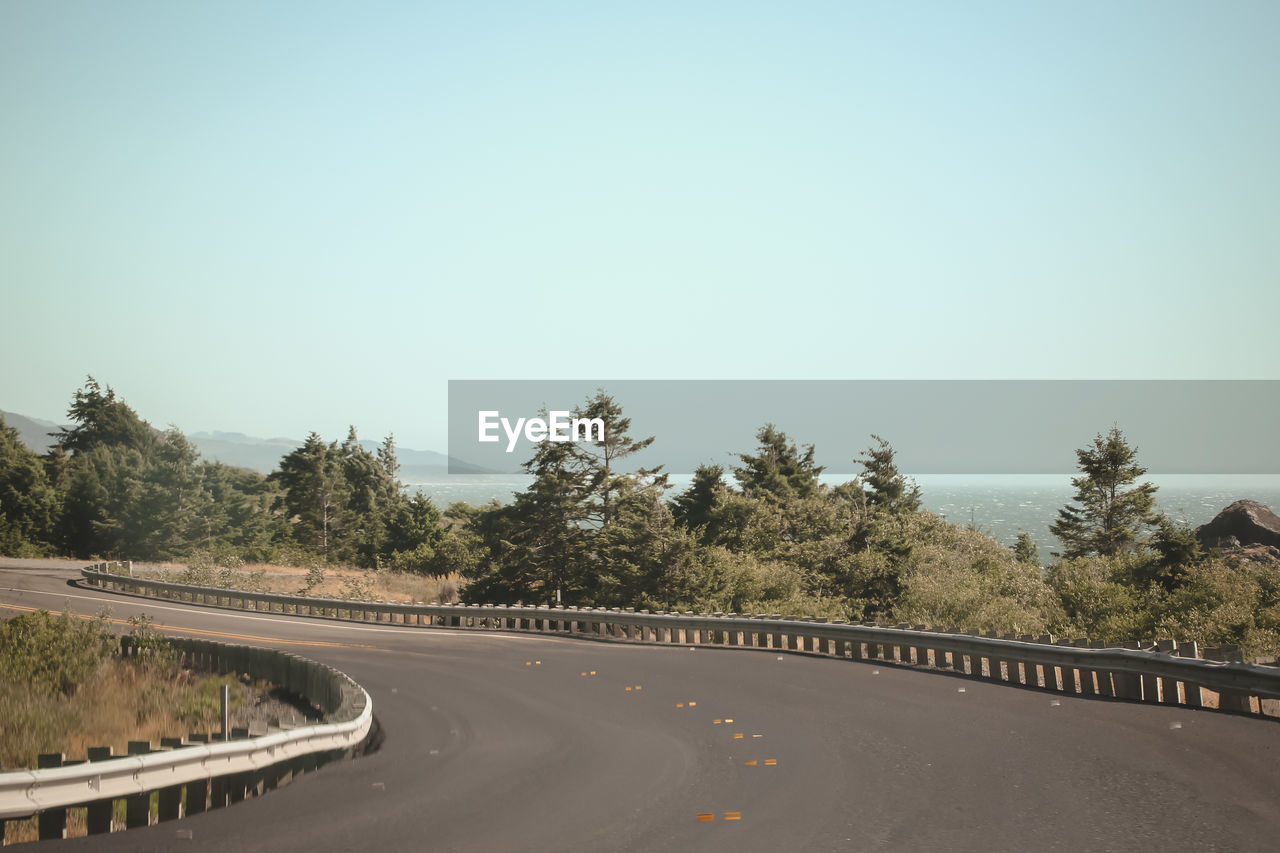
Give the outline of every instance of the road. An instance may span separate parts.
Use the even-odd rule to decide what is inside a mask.
[[[949,675],[766,651],[649,647],[562,638],[366,625],[194,607],[72,587],[77,572],[67,565],[9,560],[0,565],[0,616],[31,607],[92,613],[109,606],[117,619],[145,612],[165,631],[294,651],[344,670],[369,691],[385,738],[380,750],[357,760],[332,764],[286,788],[223,810],[140,830],[48,843],[49,850],[336,851],[984,851],[1273,850],[1280,835],[1280,730],[1274,722],[1211,712],[1061,696]]]

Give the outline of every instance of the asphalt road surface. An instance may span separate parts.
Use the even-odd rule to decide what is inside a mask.
[[[214,812],[138,830],[44,844],[49,850],[310,851],[814,851],[1255,851],[1280,846],[1280,727],[1270,721],[1210,712],[1062,696],[954,676],[777,652],[637,645],[447,629],[400,628],[202,608],[72,587],[77,572],[64,563],[5,561],[0,566],[0,616],[32,607],[92,614],[107,606],[118,619],[145,611],[164,631],[290,650],[344,670],[369,691],[385,740],[376,753],[332,764],[278,791]]]

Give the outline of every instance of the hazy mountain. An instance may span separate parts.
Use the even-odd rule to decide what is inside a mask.
[[[274,469],[282,457],[303,444],[302,440],[283,438],[262,439],[240,433],[218,432],[199,432],[187,436],[206,459],[216,460],[228,465],[251,468],[265,474]],[[396,455],[401,467],[400,480],[413,483],[449,474],[449,457],[438,452],[417,450],[397,446]],[[490,470],[455,461],[455,473],[495,473]],[[375,452],[382,442],[361,439],[360,444],[371,452]]]
[[[63,427],[53,422],[35,418],[31,418],[20,414],[0,410],[0,414],[8,426],[15,428],[24,444],[35,452],[43,454],[53,445],[54,439],[49,433],[56,433]]]
[[[302,445],[303,440],[277,437],[264,439],[237,432],[212,431],[190,434],[186,436],[205,459],[231,466],[248,468],[267,475],[275,469],[282,457]],[[401,465],[400,479],[408,483],[421,482],[449,474],[449,458],[442,453],[397,447],[396,454]],[[6,424],[17,429],[23,443],[38,453],[45,453],[54,442],[49,433],[57,433],[62,427],[52,422],[0,410]],[[487,474],[496,472],[454,460],[455,473]],[[363,439],[360,444],[374,453],[381,442]]]

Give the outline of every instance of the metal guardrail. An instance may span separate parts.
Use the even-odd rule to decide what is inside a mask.
[[[159,819],[177,818],[184,785],[186,789],[187,814],[241,800],[249,793],[273,788],[292,779],[296,773],[312,770],[325,759],[349,753],[365,741],[372,727],[372,702],[366,691],[346,675],[330,667],[285,652],[178,638],[170,641],[191,663],[214,672],[247,672],[252,677],[266,679],[313,702],[324,712],[325,722],[275,731],[258,737],[209,743],[185,743],[163,750],[43,769],[0,772],[0,821],[41,814],[40,837],[60,837],[67,807],[90,806],[90,832],[94,831],[93,811],[106,814],[105,832],[110,830],[111,803],[119,799],[130,800],[131,827],[134,804],[143,797],[142,826],[148,821],[147,809],[152,791],[161,791]]]
[[[419,605],[325,599],[177,584],[112,573],[102,564],[81,570],[85,579],[103,588],[206,605],[393,624],[561,634],[632,642],[770,649],[930,667],[992,680],[1064,692],[1200,707],[1216,702],[1219,709],[1280,716],[1280,669],[1244,663],[1202,659],[1196,643],[1132,641],[1124,649],[1086,640],[1061,640],[1048,636],[985,636],[902,625],[896,627],[778,616],[702,615],[646,611],[491,605]],[[1205,656],[1228,657],[1219,650],[1204,649]]]

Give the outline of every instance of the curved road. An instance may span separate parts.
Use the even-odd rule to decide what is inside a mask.
[[[759,651],[632,646],[574,639],[366,625],[193,607],[72,587],[77,571],[63,563],[6,560],[0,568],[0,616],[31,607],[92,613],[108,605],[118,619],[145,611],[166,631],[290,650],[345,670],[369,691],[386,739],[380,750],[357,760],[333,764],[285,788],[222,810],[144,829],[47,844],[49,850],[476,851],[1041,851],[1268,850],[1280,839],[1279,727],[1267,720],[1114,701],[1088,700],[870,664]]]

